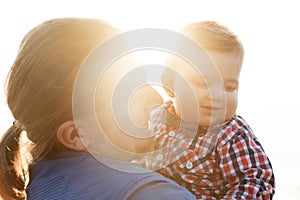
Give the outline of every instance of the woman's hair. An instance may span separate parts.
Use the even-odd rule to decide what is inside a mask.
[[[25,131],[32,145],[31,149],[26,149],[31,155],[32,161],[37,161],[44,157],[64,149],[56,140],[56,130],[63,122],[73,119],[72,112],[72,94],[73,84],[78,70],[82,62],[89,52],[97,45],[120,31],[103,21],[94,19],[70,18],[60,18],[46,21],[33,29],[25,36],[20,46],[19,52],[9,73],[6,86],[7,102],[10,109],[15,120],[14,124],[9,128],[3,136],[0,145],[0,195],[5,199],[26,199],[26,184],[29,176],[28,163],[22,159],[25,146],[20,145],[22,131]]]

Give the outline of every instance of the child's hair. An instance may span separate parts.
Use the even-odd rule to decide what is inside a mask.
[[[205,50],[212,51],[226,52],[239,51],[243,59],[243,54],[244,54],[243,50],[243,46],[241,42],[236,35],[232,32],[226,27],[214,21],[199,21],[201,22],[197,22],[191,23],[181,29],[180,32],[191,38],[201,45]]]
[[[18,54],[10,71],[6,85],[7,102],[10,109],[15,120],[14,124],[9,128],[3,136],[0,145],[0,195],[5,199],[26,199],[26,182],[29,175],[27,162],[22,162],[20,151],[20,141],[22,131],[26,131],[27,136],[33,145],[30,149],[32,161],[37,161],[44,157],[65,149],[56,141],[56,129],[65,121],[73,119],[72,112],[72,94],[73,84],[78,70],[82,62],[89,52],[97,45],[110,37],[114,34],[119,33],[117,29],[103,21],[94,19],[68,18],[60,18],[46,21],[33,29],[25,36],[20,46]]]

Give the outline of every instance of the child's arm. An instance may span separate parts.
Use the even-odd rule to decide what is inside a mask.
[[[217,149],[220,157],[220,170],[222,171],[224,179],[229,183],[225,186],[227,192],[223,199],[233,199],[237,198],[250,199],[271,199],[274,194],[274,189],[275,183],[274,176],[271,164],[265,152],[250,128],[242,118],[237,117],[240,121],[237,120],[231,132],[232,134],[224,134],[222,140],[219,144]]]

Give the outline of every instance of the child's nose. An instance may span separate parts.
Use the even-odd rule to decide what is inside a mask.
[[[223,101],[225,97],[225,92],[223,87],[217,86],[212,86],[214,87],[209,87],[207,90],[207,95],[206,95],[209,100],[218,102],[219,101]]]

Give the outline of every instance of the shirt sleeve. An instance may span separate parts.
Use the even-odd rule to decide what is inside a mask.
[[[174,131],[167,132],[156,135],[154,141],[155,146],[154,151],[143,158],[143,164],[147,169],[154,170],[160,169],[165,167],[177,160],[180,157],[186,152],[192,142],[192,139],[184,137],[184,135],[174,130]]]
[[[225,142],[218,147],[218,151],[220,159],[220,169],[222,172],[224,180],[228,183],[225,187],[227,192],[222,199],[272,199],[274,192],[275,183],[274,176],[271,164],[265,152],[250,128],[245,122],[241,121],[230,131],[234,133],[232,137],[228,138],[222,138]],[[223,134],[227,137],[229,135]]]
[[[150,154],[146,156],[142,159],[142,165],[148,169],[155,170],[163,168],[167,166],[171,163],[178,159],[189,147],[193,141],[193,137],[189,137],[185,134],[182,133],[173,127],[167,126],[166,123],[166,116],[165,108],[162,106],[152,110],[150,117],[149,125],[148,130],[154,136],[153,147],[154,151]]]

